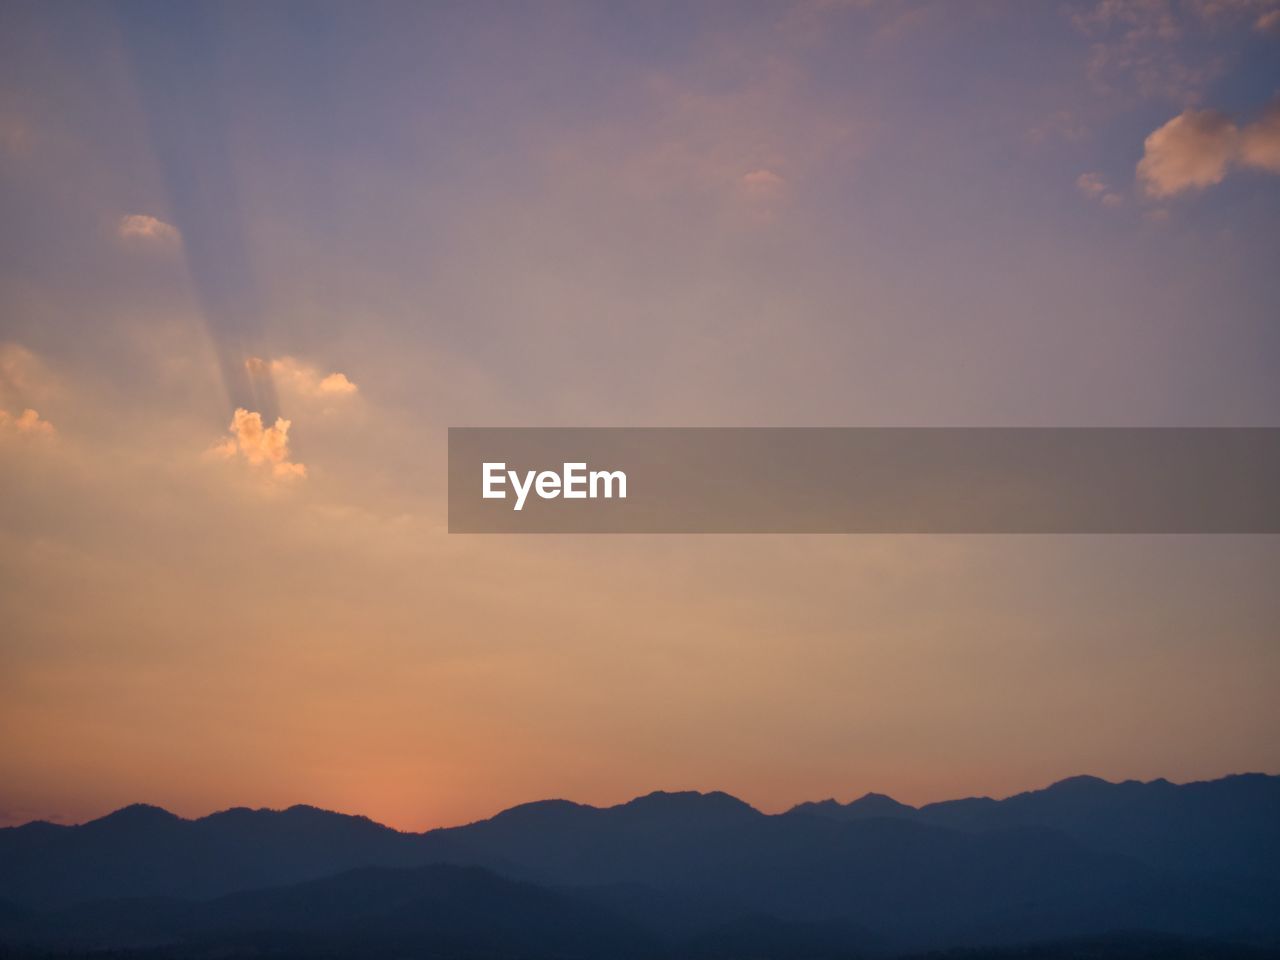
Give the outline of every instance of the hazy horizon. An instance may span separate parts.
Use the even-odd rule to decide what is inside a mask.
[[[22,826],[30,823],[47,822],[65,826],[83,825],[132,807],[145,807],[163,810],[189,822],[234,810],[278,813],[301,807],[344,816],[362,817],[400,832],[417,833],[466,825],[485,820],[514,808],[545,802],[566,802],[595,809],[613,808],[654,795],[696,794],[702,796],[722,794],[745,803],[757,811],[771,816],[785,813],[805,803],[835,801],[841,804],[848,804],[869,796],[887,797],[916,809],[932,804],[978,797],[1000,801],[1024,794],[1048,789],[1066,781],[1085,779],[1098,779],[1111,785],[1137,782],[1146,785],[1162,782],[1178,786],[1216,781],[1233,777],[1276,776],[1280,774],[1259,770],[1248,770],[1200,780],[1174,781],[1159,777],[1144,781],[1107,779],[1084,773],[1065,776],[1048,783],[1001,795],[981,794],[938,798],[914,802],[873,789],[845,797],[817,796],[801,798],[778,807],[763,806],[729,792],[712,788],[658,788],[619,800],[590,803],[569,797],[549,796],[516,801],[467,821],[409,826],[384,822],[355,809],[343,810],[320,807],[302,800],[275,806],[255,806],[247,804],[235,804],[201,812],[179,811],[141,799],[73,822],[59,819],[39,818],[10,823],[0,818],[0,828]]]

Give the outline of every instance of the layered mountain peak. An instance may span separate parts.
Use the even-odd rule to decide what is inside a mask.
[[[900,802],[884,794],[870,792],[844,805],[834,799],[798,804],[788,812],[821,816],[828,819],[849,820],[878,817],[896,817],[909,816],[916,813],[916,808]]]
[[[869,815],[895,815],[915,811],[914,807],[902,803],[887,795],[873,792],[869,792],[846,805],[846,809],[855,809]]]
[[[701,811],[732,814],[761,815],[756,809],[745,802],[722,791],[703,792],[695,791],[655,791],[622,804],[616,809],[681,812]]]
[[[135,803],[119,809],[96,820],[88,822],[84,826],[100,828],[109,827],[115,828],[124,827],[144,827],[182,822],[182,818],[158,806],[142,803]]]
[[[1046,792],[1054,792],[1058,793],[1075,792],[1081,793],[1106,789],[1115,785],[1109,781],[1096,776],[1082,774],[1062,779],[1045,788]]]

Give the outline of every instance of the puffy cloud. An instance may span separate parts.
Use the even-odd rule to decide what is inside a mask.
[[[1264,33],[1280,32],[1280,7],[1263,13],[1258,16],[1254,24],[1254,29],[1259,32]]]
[[[316,387],[322,395],[348,395],[356,393],[358,389],[356,385],[340,372],[334,372],[322,378]]]
[[[1225,178],[1238,149],[1238,128],[1228,117],[1214,110],[1187,110],[1170,120],[1147,137],[1144,142],[1144,154],[1137,167],[1137,173],[1149,195],[1155,197],[1167,197],[1189,189],[1202,188],[1220,183]]]
[[[1280,174],[1280,100],[1270,106],[1260,120],[1243,128],[1240,139],[1241,161],[1244,165],[1269,172]]]
[[[292,421],[278,417],[273,426],[265,427],[260,413],[237,408],[228,429],[231,435],[212,448],[211,453],[223,459],[242,458],[252,466],[269,468],[272,476],[279,479],[299,479],[307,477],[306,465],[290,461],[288,434]]]
[[[175,244],[180,241],[181,235],[177,228],[170,224],[152,216],[143,214],[129,214],[120,219],[117,229],[118,235],[124,240],[137,240],[168,244]]]
[[[0,432],[15,432],[21,434],[41,436],[52,436],[55,432],[53,425],[47,420],[41,418],[38,412],[31,408],[25,408],[21,414],[15,416],[6,410],[0,408]]]
[[[1259,120],[1242,128],[1223,113],[1212,110],[1187,110],[1172,119],[1148,136],[1144,143],[1144,154],[1137,167],[1137,173],[1148,195],[1155,197],[1169,197],[1187,190],[1204,188],[1222,182],[1234,166],[1243,166],[1280,174],[1280,102],[1271,105]]]
[[[262,358],[252,357],[245,361],[246,369],[254,376],[270,374],[281,388],[299,396],[310,398],[338,398],[354,396],[358,391],[358,386],[341,372],[332,372],[322,375],[317,368],[291,357],[268,360]]]

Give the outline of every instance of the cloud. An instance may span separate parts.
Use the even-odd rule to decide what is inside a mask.
[[[1076,28],[1087,34],[1116,30],[1129,39],[1148,39],[1152,38],[1168,41],[1177,40],[1181,34],[1181,28],[1170,5],[1162,0],[1098,0],[1091,5],[1070,11],[1071,19]]]
[[[1212,110],[1186,110],[1149,135],[1144,142],[1144,154],[1137,167],[1137,174],[1149,196],[1166,197],[1191,189],[1199,189],[1219,183],[1224,179],[1237,152],[1239,131],[1234,123],[1223,114]]]
[[[1091,198],[1097,198],[1106,192],[1106,184],[1100,174],[1089,172],[1085,172],[1078,177],[1076,183],[1078,190],[1084,195]]]
[[[641,219],[661,213],[670,204],[702,207],[726,225],[757,224],[782,211],[790,186],[814,179],[825,168],[838,163],[844,170],[865,149],[864,125],[848,102],[825,95],[815,84],[799,52],[769,31],[763,36],[740,37],[740,42],[720,44],[692,66],[639,74],[634,83],[634,106],[623,114],[609,112],[548,140],[542,154],[550,177],[565,193],[565,202],[587,205],[589,216],[599,216],[613,204],[638,205]]]
[[[1097,90],[1108,95],[1134,93],[1143,98],[1166,98],[1182,106],[1198,104],[1205,90],[1228,70],[1233,59],[1224,53],[1219,39],[1227,33],[1241,33],[1251,28],[1263,33],[1280,25],[1280,7],[1275,0],[1094,0],[1088,3],[1072,3],[1067,9],[1071,22],[1091,43],[1086,72]]]
[[[0,415],[0,424],[9,429],[28,433],[32,432],[51,433],[53,429],[33,408],[44,407],[48,402],[57,405],[57,390],[55,380],[38,357],[29,350],[14,342],[2,342],[0,346]]]
[[[1096,172],[1087,172],[1081,174],[1076,181],[1077,188],[1082,195],[1092,200],[1096,200],[1105,206],[1114,207],[1123,204],[1123,197],[1110,189],[1104,177]]]
[[[1246,166],[1272,173],[1280,174],[1280,100],[1270,105],[1260,120],[1243,128],[1240,139],[1240,161]]]
[[[1054,140],[1059,140],[1070,143],[1081,142],[1091,135],[1091,129],[1070,110],[1059,109],[1028,130],[1027,138],[1030,143],[1039,146]]]
[[[273,478],[289,480],[306,478],[307,473],[306,465],[290,461],[288,432],[292,421],[278,417],[272,427],[265,427],[260,413],[237,408],[228,429],[231,435],[213,447],[210,454],[228,460],[241,458],[254,467],[269,468]]]
[[[176,227],[155,217],[144,214],[129,214],[120,219],[117,229],[119,237],[126,240],[145,241],[166,244],[175,244],[181,241],[181,235]]]
[[[785,182],[781,176],[768,169],[761,168],[748,172],[741,177],[742,184],[750,189],[768,190],[782,186]]]
[[[252,356],[244,363],[251,376],[272,375],[282,390],[307,399],[334,399],[354,396],[358,391],[358,386],[341,372],[332,372],[322,375],[316,367],[291,357],[268,360]]]
[[[350,395],[356,393],[358,389],[356,385],[340,372],[334,372],[321,379],[317,388],[322,395]]]
[[[53,436],[56,430],[49,421],[41,418],[38,412],[31,408],[25,408],[21,414],[15,416],[6,410],[0,408],[0,432],[7,433],[11,432],[37,436]]]
[[[48,379],[37,358],[30,350],[14,342],[0,343],[0,386],[17,391],[36,389],[39,381]]]
[[[1280,174],[1280,100],[1271,105],[1259,120],[1242,128],[1226,115],[1217,110],[1187,110],[1170,120],[1147,137],[1144,143],[1144,154],[1137,167],[1137,174],[1149,196],[1159,198],[1172,196],[1188,190],[1201,189],[1221,183],[1234,166],[1242,166]]]

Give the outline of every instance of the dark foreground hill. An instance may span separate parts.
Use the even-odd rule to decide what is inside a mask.
[[[717,920],[696,933],[664,935],[626,918],[609,901],[625,902],[636,891],[553,891],[502,878],[480,868],[439,865],[415,868],[367,868],[293,886],[241,893],[204,901],[153,898],[98,901],[50,911],[6,909],[7,943],[0,948],[4,960],[224,960],[228,958],[390,960],[417,957],[445,960],[727,960],[813,960],[858,957],[881,960],[897,953],[857,926],[836,922],[798,922],[751,914]],[[1236,942],[1117,932],[1100,937],[914,955],[909,960],[1256,960],[1280,960],[1280,949]]]
[[[14,944],[38,944],[44,949],[73,955],[109,946],[121,951],[196,956],[217,954],[335,956],[342,957],[467,956],[626,957],[652,956],[659,947],[654,937],[589,902],[502,878],[480,868],[436,865],[416,868],[365,868],[302,884],[234,894],[205,901],[153,898],[98,901],[54,910],[10,913],[8,940]]]
[[[330,955],[461,956],[722,956],[822,957],[1067,940],[1133,931],[1218,944],[1229,942],[1263,950],[1280,941],[1280,777],[1247,775],[1188,785],[1074,779],[1004,800],[973,799],[913,808],[876,795],[846,805],[826,800],[771,817],[725,794],[657,793],[606,809],[553,800],[516,807],[484,822],[421,834],[401,833],[363,819],[298,806],[282,812],[233,810],[189,822],[153,807],[132,807],[76,828],[34,823],[0,833],[0,942],[44,946],[179,950],[317,951],[322,943]]]

